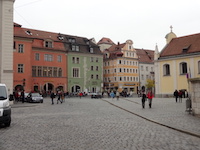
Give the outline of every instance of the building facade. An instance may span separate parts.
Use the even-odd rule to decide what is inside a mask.
[[[9,94],[11,94],[13,91],[13,61],[12,63],[13,57],[13,8],[14,0],[0,0],[0,41],[0,83],[5,83],[7,86]]]
[[[160,96],[173,95],[174,90],[182,90],[184,91],[189,89],[188,79],[192,77],[193,78],[200,77],[200,34],[192,34],[194,35],[190,35],[181,37],[174,37],[170,39],[168,44],[166,45],[160,53],[156,49],[154,59],[155,57],[155,78],[156,94]],[[172,31],[168,34],[168,35],[172,33]]]
[[[154,72],[154,52],[153,50],[141,49],[136,49],[136,52],[138,56],[139,66],[139,90],[140,88],[140,91],[142,86],[146,87],[147,81],[149,79],[155,81]]]
[[[133,43],[131,40],[127,40],[126,42],[122,44],[112,45],[111,47],[104,51],[104,90],[108,90],[109,91],[114,90],[114,91],[118,90],[119,92],[123,92],[123,91],[128,93],[133,92],[137,92],[139,84],[139,76],[138,65],[139,65],[138,61],[138,57],[136,51],[133,47]]]

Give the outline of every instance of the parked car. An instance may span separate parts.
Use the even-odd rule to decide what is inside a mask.
[[[102,98],[102,94],[100,93],[90,93],[92,99],[93,98]]]
[[[30,93],[27,97],[27,102],[32,102],[39,103],[43,103],[43,96],[39,93]]]

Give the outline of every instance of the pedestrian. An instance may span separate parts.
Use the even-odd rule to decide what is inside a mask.
[[[152,100],[154,96],[151,89],[150,91],[149,89],[148,95],[147,93],[147,97],[149,102],[149,108],[153,107],[152,106]]]
[[[52,101],[52,106],[54,104],[54,100],[55,96],[54,92],[52,91],[50,96]]]
[[[60,100],[61,105],[62,103],[61,96],[61,92],[59,90],[58,94],[57,105]]]
[[[141,98],[142,104],[142,108],[145,108],[146,95],[143,91],[142,96],[142,100]]]
[[[175,89],[173,96],[174,94],[175,100],[177,102],[179,95],[178,91],[176,90]]]
[[[80,100],[83,95],[83,93],[81,91],[79,94]]]
[[[118,91],[117,90],[116,95],[117,100],[119,100],[119,95],[120,95]]]
[[[182,102],[182,95],[183,95],[181,90],[179,90],[178,94],[179,98],[179,102],[183,103]]]
[[[25,97],[24,89],[23,91],[22,89],[21,96],[22,103],[24,103]]]
[[[114,92],[112,91],[110,94],[110,96],[112,99],[113,100],[115,96]]]

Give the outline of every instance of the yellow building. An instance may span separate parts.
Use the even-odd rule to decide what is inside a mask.
[[[166,36],[167,44],[160,53],[159,53],[157,48],[156,48],[154,57],[155,73],[155,86],[156,94],[157,96],[161,96],[172,95],[175,90],[187,90],[188,92],[189,87],[188,82],[188,78],[193,78],[200,77],[200,33],[181,37],[176,37],[176,36],[172,31]]]
[[[103,66],[104,74],[104,90],[112,90],[116,91],[117,90],[120,92],[125,91],[129,93],[132,92],[136,93],[138,89],[139,84],[139,80],[138,61],[138,57],[136,51],[133,47],[133,43],[131,40],[127,40],[126,42],[122,44],[118,43],[118,45],[114,44],[109,48],[105,50],[104,51],[104,68]]]

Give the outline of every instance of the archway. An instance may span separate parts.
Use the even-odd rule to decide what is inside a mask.
[[[24,89],[22,85],[16,85],[15,87],[15,91],[22,91]]]
[[[44,97],[46,95],[50,95],[51,91],[54,91],[54,85],[50,83],[46,83],[44,86],[44,92],[43,90]]]
[[[71,91],[72,93],[77,92],[79,92],[81,90],[80,86],[76,85],[74,85],[73,87],[72,85]]]

